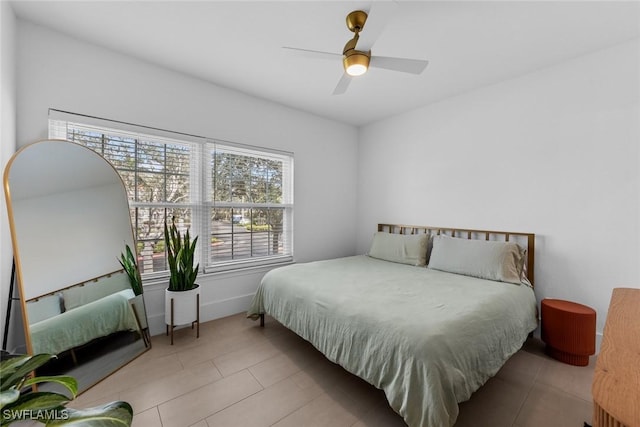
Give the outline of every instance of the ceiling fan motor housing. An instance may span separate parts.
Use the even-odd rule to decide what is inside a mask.
[[[357,32],[362,31],[368,16],[366,12],[359,10],[351,12],[347,15],[346,19],[346,23],[349,30],[353,32]]]

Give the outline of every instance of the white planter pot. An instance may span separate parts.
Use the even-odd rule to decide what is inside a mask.
[[[190,324],[199,320],[199,308],[198,304],[199,296],[199,285],[195,285],[193,289],[186,291],[173,291],[165,290],[165,325],[178,326]],[[171,302],[173,299],[173,324],[171,317]]]

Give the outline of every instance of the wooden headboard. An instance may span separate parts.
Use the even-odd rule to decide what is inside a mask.
[[[533,287],[534,283],[535,249],[535,234],[531,233],[498,231],[488,230],[467,229],[447,227],[419,226],[395,224],[378,224],[378,231],[399,234],[416,234],[425,233],[433,236],[442,234],[454,237],[478,240],[511,241],[519,244],[527,249],[527,254],[526,267],[527,277]]]

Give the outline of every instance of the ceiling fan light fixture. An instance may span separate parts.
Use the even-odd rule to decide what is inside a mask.
[[[370,57],[367,53],[358,51],[353,51],[348,55],[343,56],[343,65],[346,73],[353,77],[362,75],[366,73],[369,67]]]

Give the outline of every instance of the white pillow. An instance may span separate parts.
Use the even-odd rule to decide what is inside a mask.
[[[26,303],[29,323],[32,324],[48,319],[57,315],[61,314],[61,300],[60,295],[56,294],[41,298],[36,301],[30,301]]]
[[[429,235],[424,233],[412,235],[394,234],[386,232],[377,232],[374,235],[368,255],[371,257],[388,261],[418,266],[426,266],[427,247],[429,242]]]
[[[457,238],[443,235],[433,237],[433,245],[428,268],[438,270],[481,278],[490,280],[517,284],[526,283],[526,277],[523,281],[523,268],[526,251],[515,243]]]

